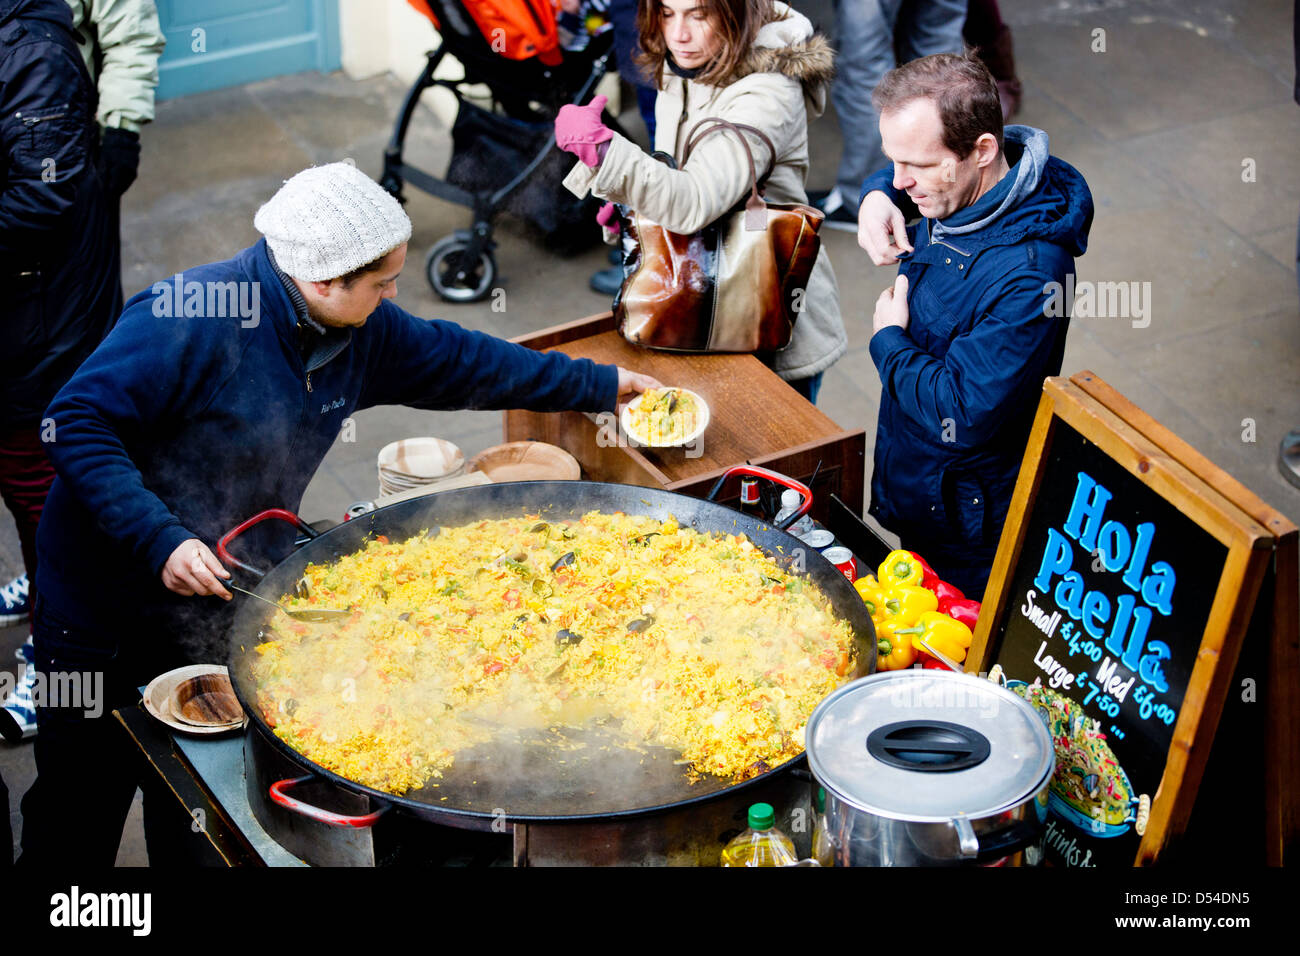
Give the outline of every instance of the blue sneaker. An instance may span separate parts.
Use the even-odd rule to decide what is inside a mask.
[[[16,653],[17,657],[26,663],[13,691],[6,697],[0,710],[0,735],[12,744],[35,736],[37,730],[36,713],[34,701],[34,683],[36,671],[34,665],[34,648],[30,636]]]
[[[0,589],[0,627],[7,626],[26,620],[29,616],[29,584],[27,575],[24,573]]]

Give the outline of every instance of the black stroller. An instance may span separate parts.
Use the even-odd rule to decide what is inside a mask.
[[[425,273],[438,296],[450,302],[475,302],[490,294],[496,275],[492,222],[501,210],[519,215],[536,231],[547,248],[566,254],[598,242],[599,229],[594,220],[598,202],[590,197],[579,202],[559,183],[573,161],[554,147],[554,118],[563,103],[586,103],[606,71],[613,44],[612,29],[594,35],[584,50],[566,51],[560,64],[548,67],[536,56],[521,60],[508,59],[495,51],[460,0],[427,0],[443,40],[407,94],[385,153],[381,185],[402,202],[404,183],[474,211],[472,227],[445,237],[428,250]],[[421,93],[433,86],[442,86],[456,95],[458,110],[453,130],[453,153],[445,179],[440,179],[403,159],[404,140]],[[461,88],[481,83],[490,90],[496,110],[487,111],[466,100]],[[464,67],[463,79],[434,79],[435,69],[448,52]],[[615,119],[605,116],[606,125],[622,132]]]

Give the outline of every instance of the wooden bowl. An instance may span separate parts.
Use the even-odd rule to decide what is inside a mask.
[[[565,450],[547,443],[528,441],[518,441],[490,447],[471,459],[466,468],[466,472],[483,472],[494,482],[541,480],[578,480],[581,476],[581,469],[577,460]]]
[[[201,674],[179,681],[172,691],[169,700],[171,715],[177,720],[186,724],[201,727],[229,726],[242,720],[243,711],[233,691],[228,674]]]
[[[142,702],[147,712],[173,730],[196,735],[212,735],[226,733],[242,726],[243,720],[237,720],[228,724],[208,725],[204,726],[181,721],[171,711],[172,694],[180,684],[196,676],[215,674],[227,675],[226,666],[210,664],[198,664],[185,666],[162,674],[152,680],[144,691]]]

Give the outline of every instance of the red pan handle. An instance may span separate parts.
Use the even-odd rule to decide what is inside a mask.
[[[273,783],[269,788],[269,795],[276,804],[313,820],[333,826],[360,828],[371,827],[391,806],[386,804],[371,813],[358,816],[345,815],[324,810],[289,796],[286,791],[315,779],[311,774],[295,778],[287,778]]]
[[[706,496],[707,500],[714,501],[727,480],[736,475],[740,475],[767,479],[786,488],[796,490],[803,498],[801,505],[796,511],[774,527],[778,530],[784,530],[802,517],[810,509],[812,502],[812,492],[808,486],[787,476],[771,470],[756,466],[745,464],[730,467],[719,477]]]
[[[252,527],[266,520],[273,518],[293,524],[310,538],[317,538],[320,533],[311,527],[296,514],[284,509],[269,509],[249,518],[227,533],[219,540],[216,553],[223,564],[235,566],[259,578],[264,577],[267,572],[256,568],[232,556],[227,547],[237,537]]]

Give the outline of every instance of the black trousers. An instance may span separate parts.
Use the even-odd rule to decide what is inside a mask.
[[[203,836],[189,826],[191,819],[111,712],[139,701],[139,688],[161,672],[187,663],[140,627],[90,631],[69,626],[39,599],[32,618],[37,672],[45,676],[46,688],[77,686],[79,694],[62,693],[62,699],[37,700],[38,733],[34,743],[37,778],[22,800],[23,823],[19,866],[63,867],[74,866],[113,867],[125,823],[137,788],[144,789],[144,824],[151,866],[183,864],[201,857]]]
[[[11,867],[13,862],[13,845],[12,830],[9,818],[9,792],[1,776],[0,778],[0,869],[5,869]]]

